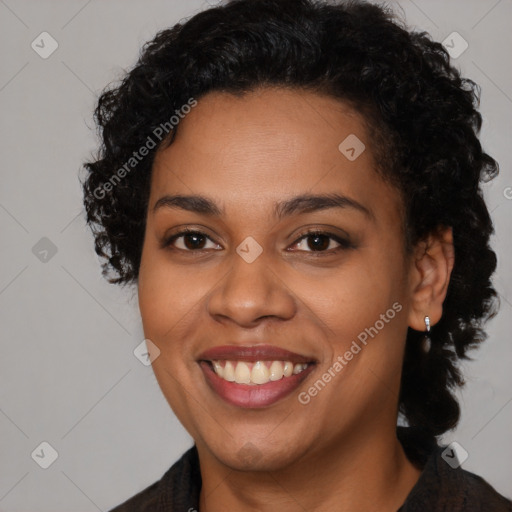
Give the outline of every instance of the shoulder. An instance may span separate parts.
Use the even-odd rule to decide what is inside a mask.
[[[439,446],[435,443],[427,443],[419,439],[415,444],[414,437],[418,433],[411,430],[399,434],[409,459],[422,467],[422,472],[419,479],[413,488],[399,512],[422,512],[426,510],[454,512],[512,512],[512,502],[499,493],[487,482],[481,477],[471,472],[462,469],[455,452],[450,446]],[[408,441],[403,441],[405,433]]]
[[[483,511],[512,512],[512,502],[499,493],[486,481],[481,477],[468,471],[462,470],[461,469],[464,493],[464,505],[469,510],[477,512]]]
[[[194,510],[198,508],[199,493],[201,485],[198,458],[195,445],[183,455],[162,477],[159,481],[155,482],[126,501],[110,510],[110,512],[165,512]]]

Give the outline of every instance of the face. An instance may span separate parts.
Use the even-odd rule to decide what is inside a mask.
[[[400,375],[410,297],[399,192],[379,178],[362,116],[338,100],[299,90],[261,89],[239,97],[217,92],[205,95],[179,125],[175,142],[155,155],[138,288],[144,334],[161,352],[152,364],[159,384],[175,414],[193,437],[203,458],[209,457],[231,468],[276,470],[298,462],[301,458],[329,453],[346,441],[367,438],[387,428],[395,432]]]

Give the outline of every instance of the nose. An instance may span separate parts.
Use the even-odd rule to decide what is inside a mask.
[[[244,328],[255,327],[264,318],[270,318],[284,320],[290,320],[295,314],[297,304],[292,292],[279,276],[276,270],[272,268],[271,264],[263,254],[250,264],[235,253],[231,269],[210,294],[208,302],[208,313],[219,322],[229,320]]]

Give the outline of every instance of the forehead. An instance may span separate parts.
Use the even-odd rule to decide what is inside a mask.
[[[210,93],[199,99],[196,107],[180,121],[175,139],[171,145],[157,153],[154,163],[151,202],[158,200],[157,193],[196,193],[218,198],[229,209],[230,203],[250,205],[254,208],[274,204],[285,197],[307,193],[326,193],[339,192],[371,205],[381,200],[397,207],[397,191],[386,184],[377,173],[372,143],[368,136],[363,116],[341,101],[331,97],[301,90],[270,88],[263,88],[238,96],[221,92]]]

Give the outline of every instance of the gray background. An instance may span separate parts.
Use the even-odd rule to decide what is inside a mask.
[[[161,477],[169,467],[192,443],[172,413],[159,388],[150,367],[144,366],[132,353],[143,337],[135,291],[108,284],[101,276],[90,233],[85,225],[78,175],[82,162],[90,157],[96,142],[92,113],[99,91],[135,63],[141,45],[161,29],[208,6],[203,0],[72,1],[0,0],[0,45],[2,53],[0,76],[1,133],[0,244],[0,324],[2,328],[0,367],[0,511],[81,512],[109,509]],[[510,496],[512,479],[510,333],[512,309],[511,241],[512,187],[510,153],[512,109],[511,36],[512,0],[459,0],[445,1],[407,0],[391,3],[402,9],[410,26],[427,30],[440,42],[456,30],[470,45],[456,61],[464,73],[482,86],[483,147],[501,163],[501,176],[485,185],[485,193],[497,227],[494,243],[500,262],[495,281],[502,303],[500,314],[489,325],[490,340],[473,356],[478,360],[464,364],[468,384],[461,396],[463,415],[459,428],[443,438],[446,443],[456,439],[470,455],[462,466],[483,476],[501,492]],[[42,31],[48,31],[60,46],[48,59],[42,59],[30,46]],[[30,455],[45,440],[60,454],[48,469],[42,469]],[[49,245],[47,237],[58,251],[54,255],[40,251]]]

